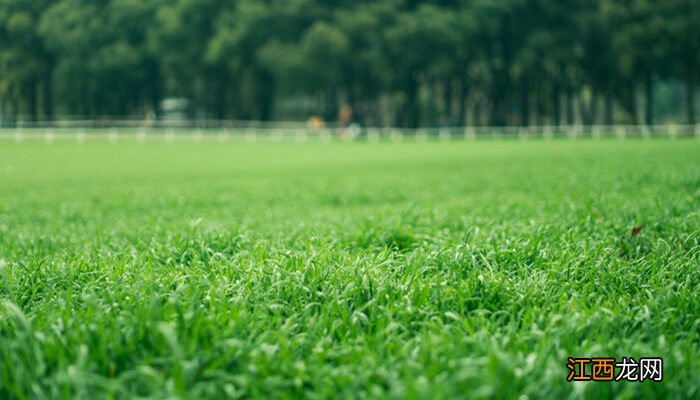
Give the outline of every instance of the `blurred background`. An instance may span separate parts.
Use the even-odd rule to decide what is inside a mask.
[[[700,78],[700,3],[696,0],[433,0],[0,0],[0,125],[10,127],[37,121],[81,120],[196,121],[296,121],[313,126],[332,124],[384,127],[509,126],[553,125],[674,124],[694,125],[699,108],[695,99]]]

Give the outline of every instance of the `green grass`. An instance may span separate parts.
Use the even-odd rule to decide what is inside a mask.
[[[700,394],[700,141],[634,140],[437,143],[173,143],[0,143],[0,398],[427,398],[641,398],[697,398]],[[567,383],[566,357],[664,357],[664,380],[660,383]],[[639,235],[630,235],[634,226],[644,227]]]

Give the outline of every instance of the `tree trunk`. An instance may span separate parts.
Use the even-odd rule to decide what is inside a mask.
[[[530,122],[529,116],[530,112],[530,97],[529,88],[525,84],[521,92],[520,110],[521,114],[520,119],[520,126],[529,126]]]
[[[587,106],[584,107],[585,111],[584,121],[585,125],[590,126],[594,125],[597,120],[597,108],[598,93],[597,88],[593,87],[591,94],[591,98]]]
[[[467,98],[469,89],[466,77],[461,77],[460,80],[459,106],[458,119],[458,123],[460,127],[466,126],[466,114]]]
[[[453,79],[449,78],[444,81],[444,104],[443,121],[448,125],[453,125],[453,95],[454,97],[453,83]]]
[[[688,125],[694,126],[696,122],[695,115],[695,80],[694,76],[691,71],[688,75],[686,81],[686,107],[687,119]]]
[[[611,93],[607,92],[606,93],[604,97],[604,124],[609,126],[613,124],[613,105]]]
[[[638,115],[638,111],[636,94],[636,90],[634,82],[630,82],[627,91],[627,95],[624,104],[627,112],[631,119],[631,123],[634,124],[638,123],[639,120]]]
[[[565,108],[566,116],[566,123],[569,127],[574,125],[574,97],[572,92],[568,90],[567,91],[565,95],[566,110]]]
[[[653,107],[653,78],[651,74],[648,74],[646,78],[645,87],[645,94],[646,98],[645,103],[645,122],[647,126],[651,126],[654,122]]]
[[[429,95],[428,107],[427,114],[427,122],[428,126],[435,126],[439,125],[439,101],[439,80],[433,78],[429,78],[427,82],[427,87]]]
[[[336,100],[336,90],[335,85],[330,85],[327,87],[324,111],[324,119],[327,121],[336,121],[338,116],[337,116],[338,109],[335,104]]]
[[[43,81],[43,108],[44,118],[47,120],[53,120],[53,97],[51,80],[50,75],[47,74]]]
[[[533,107],[531,119],[531,122],[538,126],[544,125],[543,116],[542,112],[543,108],[542,99],[543,97],[541,88],[538,88],[535,92],[535,98],[533,103]]]
[[[561,113],[560,94],[560,90],[558,86],[555,86],[552,97],[553,105],[553,114],[554,119],[553,119],[555,127],[556,126],[560,126],[561,121],[560,118]]]
[[[491,105],[491,125],[496,126],[506,126],[508,114],[506,104],[505,106],[506,101],[505,94],[499,92],[493,99]]]
[[[595,97],[592,94],[590,101],[587,102],[584,96],[584,91],[580,91],[578,95],[578,101],[581,118],[582,122],[584,126],[591,126],[591,111],[594,106]]]
[[[37,121],[38,117],[38,96],[37,89],[38,85],[34,82],[29,85],[28,91],[29,99],[29,112],[31,121]]]
[[[418,106],[418,84],[417,79],[414,74],[410,74],[406,87],[407,102],[404,113],[404,127],[416,128],[420,120]]]
[[[256,81],[257,91],[254,96],[257,110],[252,113],[259,121],[269,121],[272,116],[274,103],[275,85],[274,77],[267,70],[257,69],[254,73],[254,77]]]
[[[22,105],[20,100],[17,95],[15,96],[12,103],[13,113],[12,112],[13,120],[13,124],[15,127],[20,119],[22,111]]]

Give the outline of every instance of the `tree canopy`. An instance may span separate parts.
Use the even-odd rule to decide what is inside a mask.
[[[163,98],[186,98],[191,118],[262,120],[305,117],[315,113],[333,121],[341,105],[352,106],[354,118],[364,125],[394,125],[403,126],[655,123],[658,117],[655,112],[656,88],[668,84],[682,94],[676,117],[695,124],[697,83],[700,79],[700,3],[695,0],[501,0],[332,0],[95,0],[5,0],[0,3],[0,117],[5,120],[53,118],[71,116],[89,117],[158,115]]]

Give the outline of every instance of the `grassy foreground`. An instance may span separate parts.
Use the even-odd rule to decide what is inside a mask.
[[[700,140],[635,140],[438,143],[199,143],[0,143],[0,398],[47,398],[589,398],[620,397],[697,398],[700,394]],[[664,357],[664,381],[639,383],[567,382],[566,357]],[[643,226],[639,235],[630,235],[634,226]]]

